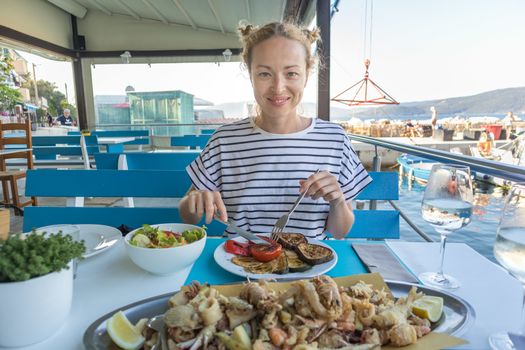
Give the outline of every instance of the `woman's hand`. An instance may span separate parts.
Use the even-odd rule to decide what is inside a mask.
[[[334,238],[341,239],[345,237],[353,224],[354,220],[351,203],[346,201],[340,186],[335,176],[325,170],[324,171],[311,175],[305,180],[300,180],[301,187],[300,192],[303,193],[308,188],[306,195],[315,200],[321,198],[330,203],[330,208],[327,220],[326,230],[332,234]]]
[[[306,196],[310,197],[315,200],[321,198],[333,205],[345,202],[344,196],[336,177],[327,171],[324,171],[311,175],[305,180],[300,180],[299,182],[301,186],[300,191],[302,193],[307,190]]]
[[[210,223],[216,214],[221,220],[226,221],[228,220],[227,212],[221,196],[219,192],[215,191],[200,190],[192,189],[181,202],[181,214],[190,214],[185,218],[189,221],[198,222],[202,217],[204,213],[206,225]],[[191,220],[190,218],[195,219],[197,220]]]

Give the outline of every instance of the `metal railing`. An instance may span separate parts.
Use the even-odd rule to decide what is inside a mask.
[[[525,167],[521,166],[508,164],[492,160],[488,160],[480,158],[453,153],[447,151],[405,144],[389,141],[383,139],[353,134],[347,136],[352,140],[374,145],[375,146],[385,148],[426,158],[440,162],[469,166],[472,170],[497,177],[507,180],[518,182],[525,182]]]
[[[487,160],[479,158],[425,147],[409,145],[390,141],[378,138],[352,134],[347,134],[351,140],[374,145],[375,151],[375,155],[373,161],[373,171],[381,171],[381,159],[378,153],[378,147],[414,155],[444,163],[463,165],[469,166],[473,170],[486,174],[512,181],[525,181],[525,167],[503,163],[492,160]],[[388,203],[401,214],[400,215],[411,228],[421,237],[428,242],[434,241],[418,227],[392,200]],[[376,209],[377,206],[375,201],[370,201],[370,209]]]

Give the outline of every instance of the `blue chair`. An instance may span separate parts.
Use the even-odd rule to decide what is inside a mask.
[[[67,136],[64,135],[60,136],[33,136],[32,141],[33,153],[36,160],[56,160],[58,156],[75,157],[82,157],[83,155],[81,145],[81,139],[80,135],[76,136],[72,135]],[[96,136],[87,136],[85,138],[87,154],[90,155],[99,152],[98,145],[98,140]]]
[[[170,145],[174,147],[188,147],[191,149],[195,149],[197,148],[204,149],[206,145],[211,137],[211,135],[185,135],[183,136],[172,136],[171,139]]]
[[[185,171],[157,171],[149,170],[145,171],[135,170],[122,171],[116,170],[68,170],[40,169],[27,172],[26,194],[37,197],[132,197],[155,198],[175,198],[184,196],[191,183]],[[34,228],[55,224],[100,224],[115,227],[125,225],[131,228],[137,228],[144,224],[152,224],[174,222],[182,222],[177,207],[63,207],[39,206],[25,209],[23,229],[26,232]],[[223,235],[225,226],[214,221],[208,226],[208,235]],[[60,186],[49,186],[50,183],[60,183]]]
[[[209,135],[213,134],[216,130],[217,129],[201,129],[200,131],[201,135]]]
[[[160,153],[95,153],[95,158],[97,169],[111,169],[115,170],[119,169],[119,158],[122,165],[122,157],[124,157],[127,164],[127,169],[132,170],[179,170],[183,171],[189,164],[199,156],[200,151],[188,151]]]
[[[399,222],[399,211],[395,210],[358,210],[354,209],[355,222],[348,235],[347,238],[389,239],[398,239],[400,235]],[[398,174],[395,172],[369,172],[373,180],[357,197],[356,200],[399,200],[399,189]]]

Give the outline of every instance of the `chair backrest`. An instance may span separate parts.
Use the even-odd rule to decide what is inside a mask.
[[[0,120],[0,152],[2,152],[0,159],[0,170],[5,171],[6,169],[6,159],[25,159],[28,170],[33,168],[32,142],[31,131],[31,123],[29,119],[26,119],[26,121],[21,123],[4,123]],[[15,151],[17,148],[26,150]]]
[[[201,129],[200,131],[201,135],[209,135],[213,134],[216,130],[217,129]]]
[[[91,136],[106,137],[135,137],[135,140],[129,141],[124,144],[129,145],[148,145],[150,141],[150,130],[98,130],[91,132]],[[80,135],[80,131],[70,131],[67,135]]]
[[[169,198],[179,198],[184,196],[191,183],[189,177],[185,171],[174,171],[134,170],[123,171],[115,170],[67,170],[39,169],[27,172],[26,195],[41,197],[116,197]],[[38,206],[25,211],[23,230],[27,231],[35,228],[53,224],[100,224],[118,227],[123,224],[131,228],[136,228],[144,224],[151,224],[175,222],[181,222],[178,207],[135,207],[131,208],[117,207],[50,207]],[[226,226],[213,221],[208,227],[208,235],[222,235]],[[60,186],[52,185],[48,184],[60,184]]]
[[[132,170],[177,170],[184,171],[189,164],[199,156],[200,151],[189,150],[187,151],[179,151],[163,153],[97,153],[94,155],[97,169],[111,169],[115,170],[119,169],[119,158],[126,157],[127,169]]]
[[[396,210],[358,210],[354,209],[355,222],[347,237],[348,238],[394,239],[399,238],[399,212]],[[398,174],[395,172],[369,172],[373,180],[358,196],[356,200],[399,200],[399,185]]]
[[[206,145],[211,137],[211,135],[185,135],[183,136],[172,136],[171,138],[170,145],[176,147],[188,147],[192,149],[201,148],[199,149],[204,149]]]
[[[33,152],[35,159],[55,159],[59,156],[77,156],[82,157],[81,136],[79,135],[62,135],[58,136],[32,136]],[[99,152],[97,136],[85,136],[86,148],[88,155],[92,155],[95,153]]]

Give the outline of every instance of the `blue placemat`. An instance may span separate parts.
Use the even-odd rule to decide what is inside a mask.
[[[199,258],[195,263],[185,283],[188,284],[195,280],[201,283],[207,282],[210,284],[225,284],[245,281],[246,279],[226,271],[217,264],[213,257],[215,249],[226,239],[208,238],[203,252]],[[338,261],[336,266],[327,274],[332,277],[338,277],[356,274],[367,273],[367,270],[353,249],[350,241],[341,240],[341,241],[332,240],[322,241],[330,246],[337,253]]]

